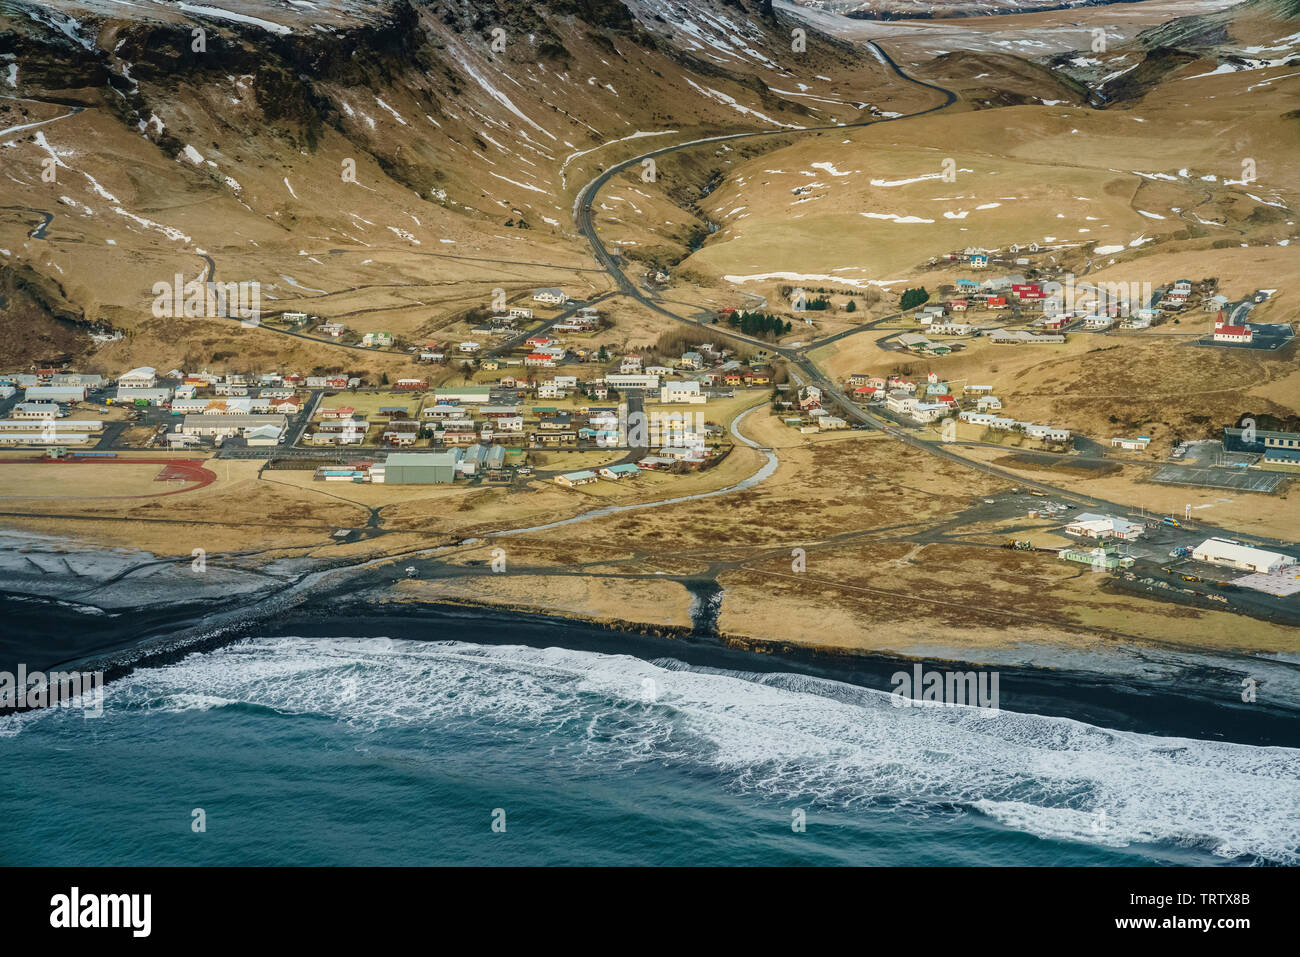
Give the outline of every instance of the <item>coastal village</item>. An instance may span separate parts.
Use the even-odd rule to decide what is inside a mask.
[[[497,482],[540,474],[570,489],[602,479],[619,482],[647,470],[679,473],[710,468],[726,456],[731,443],[727,429],[738,395],[751,406],[773,387],[773,368],[762,358],[739,359],[733,349],[706,340],[671,357],[637,352],[619,355],[572,338],[600,328],[596,309],[584,305],[539,322],[531,308],[513,307],[473,330],[502,339],[494,348],[469,338],[452,347],[429,344],[412,350],[415,365],[431,367],[430,373],[376,382],[345,373],[162,371],[148,366],[123,371],[114,378],[49,367],[0,377],[0,446],[43,448],[51,458],[107,457],[128,449],[162,449],[272,459],[299,467],[313,465],[319,481],[432,484],[468,479]],[[562,290],[546,288],[533,293],[535,306],[562,310],[569,300]],[[365,334],[355,343],[362,348],[393,348],[394,338],[383,332]],[[593,467],[559,471],[539,467],[557,455]],[[298,327],[312,320],[304,313],[285,313],[276,319]],[[341,325],[322,321],[316,327],[322,335],[343,336]]]
[[[619,485],[651,471],[679,475],[715,469],[734,449],[733,423],[741,413],[766,404],[774,419],[807,440],[874,427],[941,443],[1022,445],[1064,456],[1088,450],[1150,457],[1149,435],[1081,436],[1058,424],[1018,419],[991,384],[945,377],[932,369],[919,376],[891,370],[854,372],[835,385],[790,381],[779,348],[746,347],[710,333],[708,324],[687,338],[621,352],[595,340],[609,321],[596,305],[572,302],[561,288],[535,289],[532,305],[498,308],[447,342],[410,344],[381,331],[357,335],[342,325],[302,313],[282,313],[269,322],[345,341],[357,349],[403,353],[413,373],[395,377],[322,370],[220,372],[131,368],[110,376],[49,367],[0,376],[0,446],[32,450],[44,461],[101,461],[155,450],[233,460],[259,460],[263,469],[309,471],[316,482],[395,486],[496,484],[520,490],[548,487],[587,493],[599,484]],[[983,282],[957,279],[962,295],[932,303],[925,289],[904,292],[904,317],[928,333],[893,332],[885,339],[903,361],[941,359],[980,337],[997,347],[1063,344],[1072,335],[1104,334],[1213,314],[1216,329],[1206,343],[1250,347],[1254,328],[1227,324],[1223,313],[1249,313],[1217,293],[1215,282],[1173,281],[1146,304],[1075,301],[1062,310],[1054,286],[1015,275]],[[1015,489],[985,505],[1053,524],[1055,542],[1036,546],[1028,539],[1007,538],[1005,548],[1053,552],[1059,560],[1122,576],[1141,588],[1179,591],[1188,600],[1223,604],[1225,589],[1256,590],[1281,599],[1300,591],[1295,557],[1218,538],[1197,539],[1189,517],[1068,513],[1072,507]],[[1300,467],[1300,433],[1247,428],[1225,422],[1222,439],[1183,443],[1171,451],[1155,481],[1273,493]],[[779,318],[724,309],[715,320],[743,328],[767,322],[779,333]],[[163,469],[169,478],[186,479],[185,458]],[[1214,568],[1245,577],[1215,577]]]

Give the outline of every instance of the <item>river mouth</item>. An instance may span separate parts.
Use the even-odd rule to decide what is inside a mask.
[[[687,580],[683,584],[692,596],[690,611],[694,635],[700,637],[715,638],[719,637],[718,626],[718,618],[722,607],[723,589],[712,579]]]

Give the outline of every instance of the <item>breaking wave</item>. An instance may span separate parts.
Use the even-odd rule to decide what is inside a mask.
[[[905,807],[924,813],[981,813],[1009,828],[1046,838],[1115,846],[1148,845],[1202,850],[1231,861],[1300,864],[1300,750],[1116,732],[1065,718],[967,708],[896,708],[889,693],[797,674],[758,674],[691,667],[670,659],[655,661],[563,649],[379,639],[251,639],[160,668],[142,669],[105,689],[108,715],[245,707],[280,716],[311,715],[337,720],[363,731],[464,723],[545,742],[573,761],[625,767],[655,761],[701,770],[732,789],[839,810]]]

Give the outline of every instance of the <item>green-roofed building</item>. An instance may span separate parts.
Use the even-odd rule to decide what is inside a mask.
[[[405,452],[391,453],[384,464],[385,468],[384,477],[385,484],[445,484],[454,482],[458,457],[458,450],[443,450],[430,452]]]

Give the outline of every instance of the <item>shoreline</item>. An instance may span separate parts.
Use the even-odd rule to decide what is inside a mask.
[[[205,615],[188,605],[154,622],[152,633],[131,641],[121,633],[139,618],[131,611],[109,617],[64,610],[87,628],[108,624],[110,635],[86,653],[57,665],[103,672],[107,684],[140,668],[162,667],[187,657],[253,637],[373,638],[561,648],[600,654],[627,655],[648,661],[675,660],[690,666],[741,674],[796,673],[885,692],[892,692],[891,675],[918,665],[934,670],[997,671],[1001,682],[1001,711],[1065,717],[1112,731],[1232,742],[1256,746],[1300,747],[1300,700],[1242,703],[1237,690],[1241,681],[1229,665],[1189,655],[1159,662],[1144,676],[1129,670],[1104,671],[1070,662],[1063,653],[1059,665],[993,664],[961,657],[959,648],[931,656],[806,646],[743,637],[712,635],[689,628],[613,620],[597,621],[475,602],[393,602],[338,596],[313,608],[299,606],[247,616],[223,626],[204,628]],[[1296,663],[1278,661],[1268,663],[1291,672],[1300,671]],[[12,608],[13,596],[0,593],[0,607]],[[190,640],[174,640],[189,631]]]

